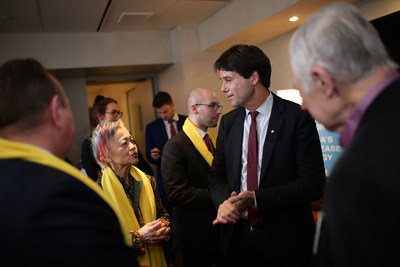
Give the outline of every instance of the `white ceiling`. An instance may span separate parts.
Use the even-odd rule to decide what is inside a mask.
[[[0,33],[57,33],[80,32],[111,32],[134,31],[161,31],[170,30],[179,25],[194,24],[199,24],[215,12],[229,4],[231,0],[0,0]],[[303,21],[314,12],[334,0],[299,0],[294,4],[227,38],[213,48],[218,50],[241,42],[256,44],[263,42],[287,32],[300,25],[301,21],[294,24],[288,22],[288,17],[297,14]],[[93,75],[136,73],[155,73],[168,66],[160,65],[149,66],[130,66],[118,68],[101,68],[70,70],[53,70],[60,76]],[[343,0],[347,2],[355,2],[358,0]]]
[[[0,0],[0,33],[29,33],[52,32],[111,32],[128,31],[157,30],[168,30],[173,28],[178,25],[193,24],[199,23],[229,2],[229,0],[113,0]]]

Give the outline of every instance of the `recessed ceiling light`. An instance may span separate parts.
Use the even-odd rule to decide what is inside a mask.
[[[296,16],[292,16],[294,17],[289,18],[289,21],[294,22],[298,20],[299,18]]]

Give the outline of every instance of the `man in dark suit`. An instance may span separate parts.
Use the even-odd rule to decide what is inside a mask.
[[[165,195],[165,192],[162,178],[161,165],[161,159],[164,146],[167,141],[177,133],[181,131],[185,120],[187,116],[177,114],[174,109],[174,104],[170,95],[166,92],[159,91],[155,96],[153,100],[153,106],[159,116],[159,118],[150,123],[146,127],[146,156],[149,161],[150,162],[157,165],[157,184],[162,201],[165,208],[170,212],[170,206]]]
[[[156,175],[158,189],[163,205],[169,214],[171,214],[171,207],[167,199],[165,192],[161,169],[161,159],[164,146],[167,141],[181,131],[184,122],[187,116],[177,114],[174,109],[174,104],[170,95],[166,92],[159,91],[155,96],[153,100],[153,107],[155,108],[159,118],[150,123],[146,127],[146,156],[149,161],[157,166],[157,177]],[[168,242],[164,243],[164,251],[167,263],[169,264],[173,264],[175,260],[175,253],[172,248],[172,237]]]
[[[72,143],[75,132],[74,121],[67,97],[60,83],[44,69],[36,60],[31,59],[6,61],[0,68],[0,213],[2,217],[0,224],[0,256],[2,264],[8,266],[79,266],[98,265],[137,266],[135,253],[128,245],[132,243],[128,229],[118,210],[91,179],[81,174],[79,170],[64,161]]]
[[[320,219],[322,227],[318,242],[314,243],[316,266],[398,266],[400,261],[399,249],[400,197],[398,190],[400,184],[399,159],[397,150],[400,146],[400,75],[395,69],[399,67],[389,56],[375,29],[352,4],[336,3],[324,8],[311,17],[293,36],[290,45],[291,62],[296,88],[300,88],[303,99],[302,107],[310,111],[328,130],[340,132],[340,143],[346,149],[333,168],[328,184],[323,215]]]
[[[176,137],[168,141],[164,147],[161,167],[168,201],[172,206],[173,230],[182,251],[184,267],[195,266],[210,267],[214,264],[220,264],[222,259],[219,250],[219,227],[213,227],[212,222],[216,216],[216,210],[212,203],[208,190],[207,181],[207,175],[212,163],[215,146],[215,138],[207,128],[217,126],[222,109],[214,92],[209,89],[197,88],[190,93],[187,103],[189,118],[185,121],[182,132],[178,133]]]
[[[219,212],[213,224],[227,224],[229,238],[228,263],[232,266],[308,266],[315,226],[310,203],[322,197],[325,181],[323,161],[319,139],[313,119],[296,104],[282,99],[269,91],[271,68],[269,59],[258,47],[245,45],[235,45],[223,53],[213,66],[223,83],[221,90],[226,95],[232,106],[237,108],[222,117],[218,135],[215,158],[209,176],[209,188],[212,199]]]

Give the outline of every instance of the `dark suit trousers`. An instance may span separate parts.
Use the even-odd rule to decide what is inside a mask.
[[[248,266],[270,266],[266,264],[272,260],[269,257],[270,253],[265,253],[268,251],[272,251],[268,247],[268,242],[265,241],[267,237],[265,231],[259,228],[253,230],[250,228],[250,224],[248,220],[241,219],[236,223],[234,227],[231,241],[226,260],[225,261],[225,266],[239,266],[243,267]]]

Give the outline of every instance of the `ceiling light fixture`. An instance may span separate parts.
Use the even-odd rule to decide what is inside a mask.
[[[299,18],[296,16],[292,16],[294,17],[289,18],[289,21],[294,22],[298,20]]]

